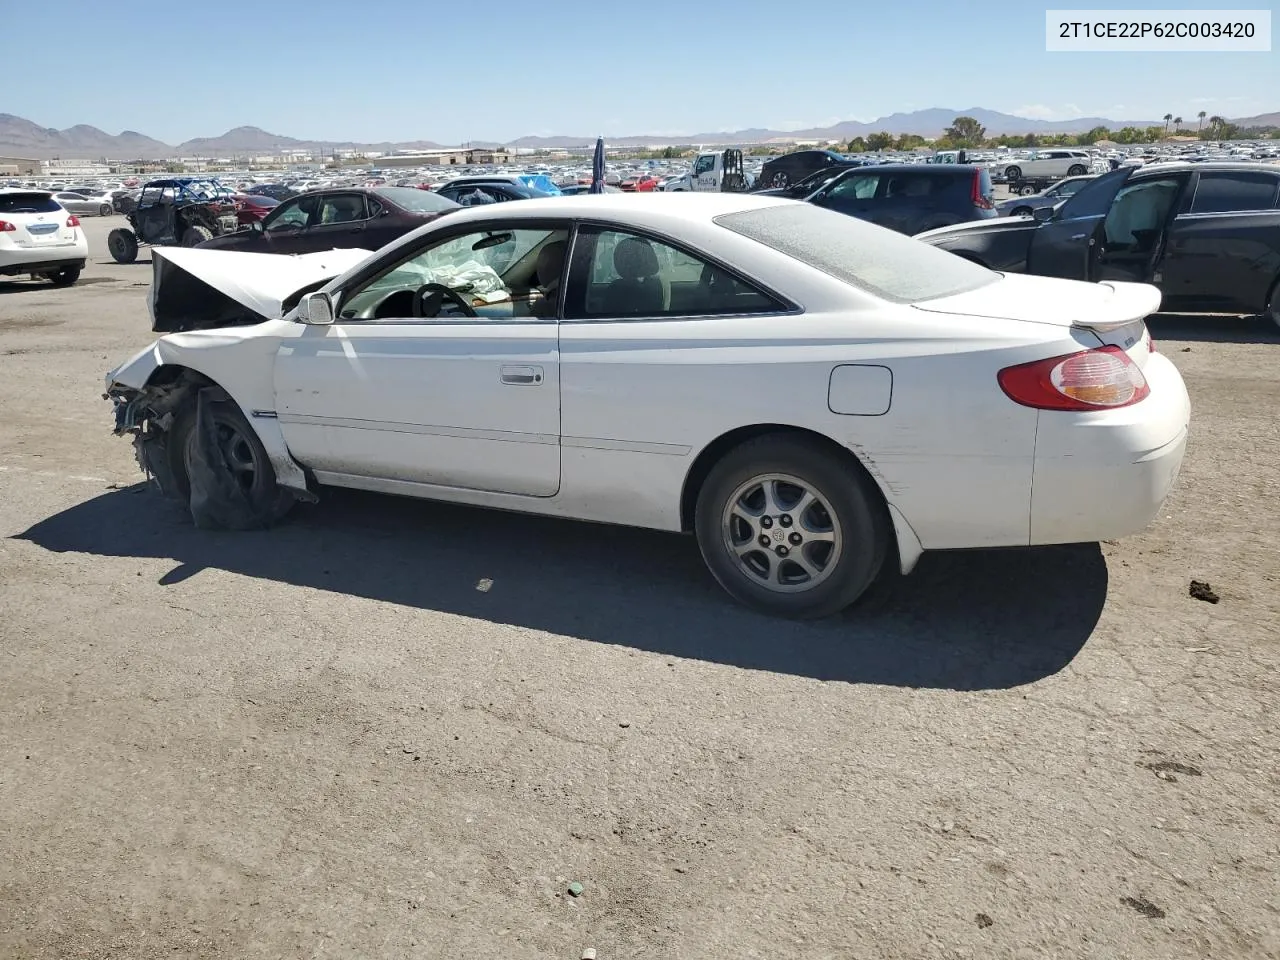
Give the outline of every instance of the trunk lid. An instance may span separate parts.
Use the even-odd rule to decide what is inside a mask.
[[[1144,319],[1158,310],[1161,300],[1160,290],[1148,284],[1113,281],[1093,283],[1011,274],[994,283],[961,294],[915,304],[913,308],[936,313],[1008,319],[1090,331],[1104,344],[1119,346],[1141,368],[1145,366],[1152,346]]]

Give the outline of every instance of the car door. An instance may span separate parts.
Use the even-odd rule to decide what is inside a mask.
[[[316,195],[304,195],[282,203],[262,220],[261,252],[288,254],[308,252],[305,235],[314,215],[318,199]],[[254,247],[260,246],[255,242]]]
[[[1053,213],[1051,219],[1041,224],[1032,236],[1028,254],[1028,272],[1037,275],[1083,280],[1089,277],[1092,250],[1100,236],[1103,222],[1115,197],[1130,177],[1134,168],[1121,168],[1090,181]]]
[[[323,481],[395,490],[398,482],[538,497],[555,496],[560,484],[560,396],[556,301],[538,295],[549,279],[537,275],[545,248],[558,243],[561,259],[567,246],[568,223],[495,222],[432,235],[388,260],[376,260],[344,290],[335,291],[336,322],[327,326],[305,326],[281,345],[275,362],[276,415],[292,453]]]
[[[1280,212],[1276,207],[1280,189],[1280,173],[1263,167],[1256,170],[1201,170],[1173,221],[1156,277],[1171,308],[1202,311],[1257,312],[1265,307],[1266,296],[1280,269]]]
[[[320,195],[303,240],[304,245],[309,252],[336,249],[364,248],[377,249],[366,232],[370,225],[370,211],[364,194],[355,192],[334,192]]]
[[[1092,280],[1119,280],[1137,282],[1154,282],[1168,237],[1168,230],[1190,177],[1186,172],[1174,172],[1159,176],[1153,175],[1132,179],[1121,188],[1103,220],[1101,238],[1093,247],[1088,278]]]

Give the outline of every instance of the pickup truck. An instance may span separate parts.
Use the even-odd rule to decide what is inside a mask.
[[[699,153],[689,171],[681,176],[665,183],[661,189],[670,192],[740,192],[748,189],[750,183],[742,169],[742,150],[728,149],[721,152],[705,152]]]

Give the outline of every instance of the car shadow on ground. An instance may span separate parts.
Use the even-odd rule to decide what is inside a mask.
[[[1147,319],[1147,326],[1159,350],[1161,339],[1188,341],[1251,344],[1280,344],[1280,329],[1268,317],[1260,316],[1185,314],[1166,313],[1154,315]]]
[[[1068,664],[1087,641],[1102,611],[1109,579],[1098,544],[1015,550],[926,554],[914,575],[900,580],[884,598],[823,622],[794,622],[767,618],[734,604],[705,571],[693,537],[521,515],[341,490],[325,490],[320,504],[300,507],[281,525],[269,531],[238,533],[197,531],[182,509],[140,484],[86,501],[38,523],[17,537],[54,552],[70,551],[105,557],[171,558],[179,564],[159,581],[172,585],[209,568],[417,608],[440,611],[676,656],[833,681],[964,690],[1008,688],[1050,676]]]

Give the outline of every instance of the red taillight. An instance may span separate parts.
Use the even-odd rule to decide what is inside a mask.
[[[1149,337],[1149,352],[1153,353],[1156,352],[1156,345],[1153,337]]]
[[[1013,366],[999,371],[998,378],[1000,388],[1015,402],[1032,408],[1048,410],[1079,411],[1119,408],[1136,403],[1148,396],[1150,391],[1142,372],[1123,350],[1114,345]]]
[[[0,232],[14,232],[17,228],[15,224],[4,220],[0,220]]]
[[[974,171],[971,189],[971,199],[974,206],[980,209],[993,209],[993,200],[983,192],[982,175],[981,171]]]
[[[66,227],[71,228],[79,227],[81,224],[79,218],[75,215],[70,215],[66,223]]]

